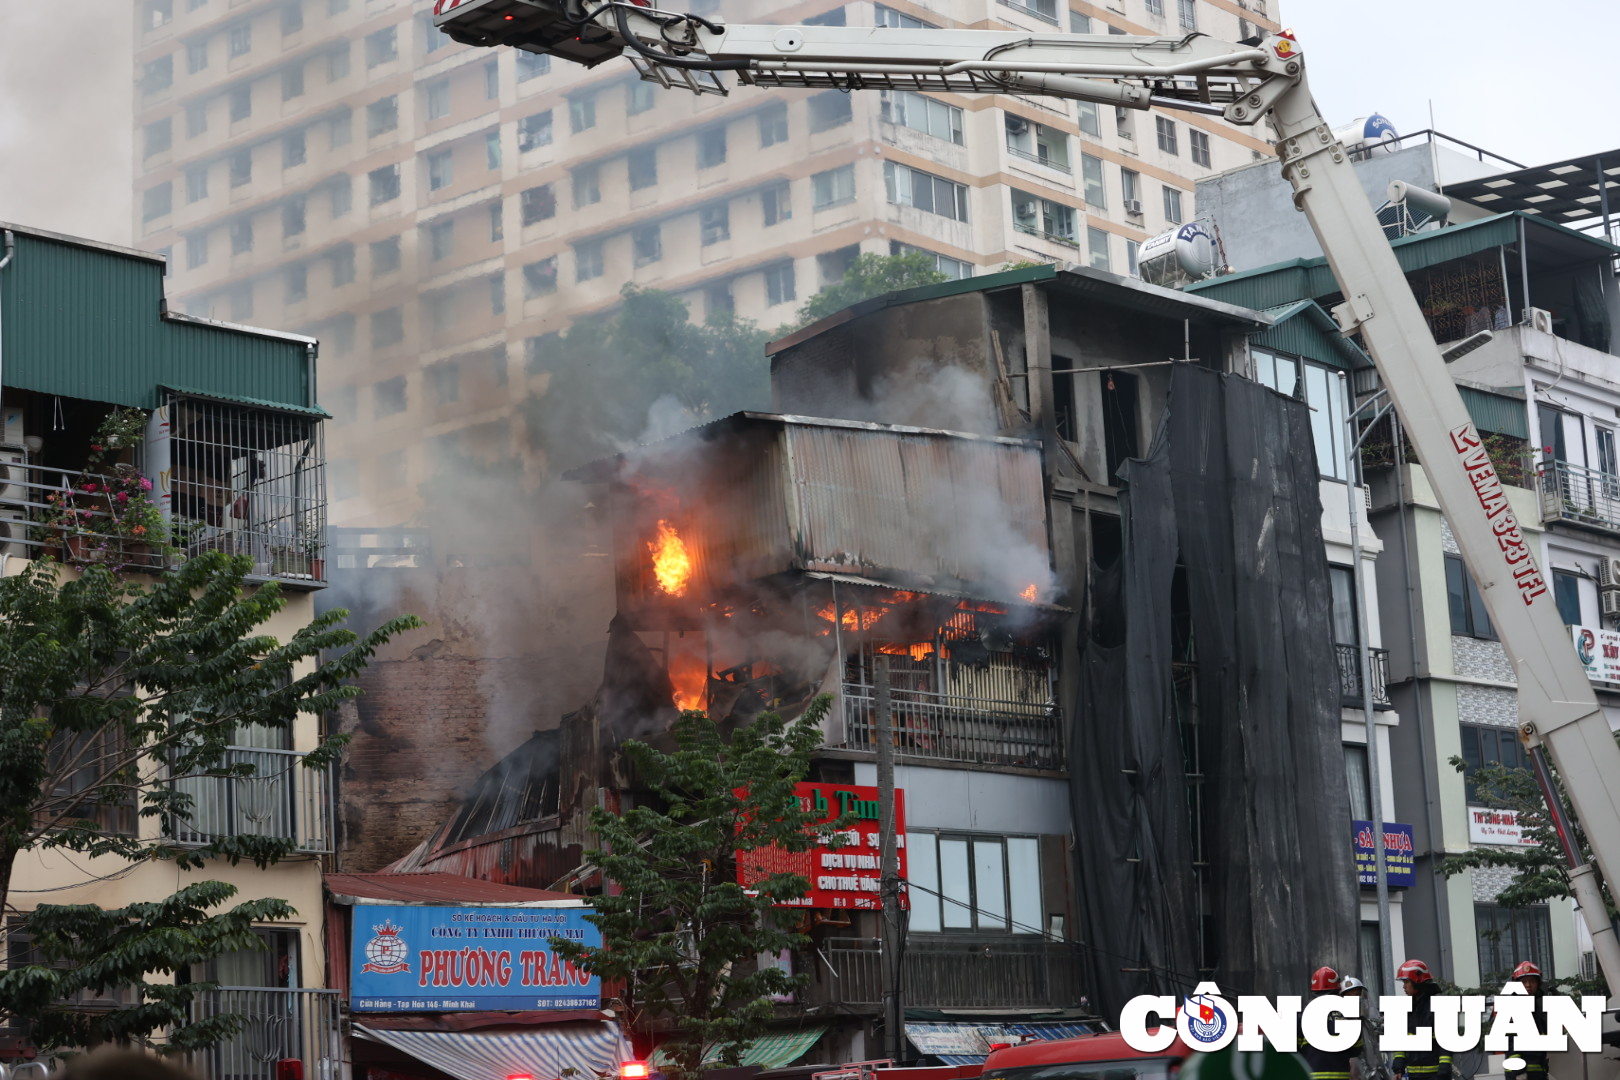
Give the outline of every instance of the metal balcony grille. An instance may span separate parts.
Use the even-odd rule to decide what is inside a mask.
[[[1335,644],[1340,681],[1341,705],[1350,708],[1361,708],[1364,704],[1360,673],[1359,658],[1360,648],[1355,645]],[[1388,693],[1388,649],[1369,649],[1369,673],[1372,690],[1372,698],[1375,708],[1387,708],[1391,705]]]
[[[224,987],[200,994],[192,1006],[194,1021],[220,1015],[236,1015],[245,1021],[239,1034],[209,1049],[191,1055],[190,1065],[196,1072],[213,1080],[276,1080],[276,1062],[289,1058],[304,1062],[304,1075],[313,1079],[337,1076],[342,1058],[338,1018],[340,994],[337,990]]]
[[[1051,941],[1034,936],[960,939],[943,936],[937,937],[912,936],[906,943],[902,975],[907,1008],[942,1008],[1065,1009],[1079,1005],[1082,994],[1082,959],[1078,945]],[[815,1001],[855,1006],[874,1006],[882,1004],[882,944],[877,939],[837,938],[829,940],[821,951],[826,961],[808,995]]]
[[[1537,484],[1543,518],[1547,521],[1560,521],[1620,534],[1620,477],[1566,462],[1544,459],[1537,466]]]
[[[170,831],[175,843],[203,845],[218,839],[235,836],[255,836],[294,840],[298,852],[323,854],[333,851],[332,804],[332,773],[304,767],[300,751],[235,746],[227,751],[221,767],[252,766],[251,776],[195,776],[173,779],[173,786],[192,797],[193,807],[189,820],[173,824]]]

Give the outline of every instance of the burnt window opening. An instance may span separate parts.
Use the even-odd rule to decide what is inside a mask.
[[[1124,462],[1139,455],[1138,390],[1136,375],[1115,371],[1099,372],[1108,482],[1116,486],[1120,484],[1119,471]]]

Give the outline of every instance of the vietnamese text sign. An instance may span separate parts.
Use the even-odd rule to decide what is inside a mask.
[[[1620,683],[1620,632],[1599,628],[1571,626],[1570,629],[1577,654],[1585,669],[1590,681],[1608,683]]]
[[[1468,808],[1469,818],[1469,839],[1471,843],[1514,846],[1538,846],[1536,841],[1524,835],[1522,826],[1518,823],[1516,810],[1472,807]]]
[[[1384,823],[1384,854],[1387,885],[1391,887],[1409,887],[1415,884],[1413,828],[1410,824]],[[1352,824],[1354,837],[1354,855],[1359,882],[1363,885],[1376,885],[1376,838],[1371,821],[1354,820]]]
[[[554,953],[548,941],[556,936],[599,947],[600,931],[583,920],[588,908],[543,908],[355,905],[351,947],[351,1008],[355,1011],[459,1011],[599,1008],[600,982]]]
[[[849,813],[855,819],[842,835],[843,846],[819,845],[799,854],[772,848],[738,853],[738,880],[745,888],[773,874],[794,873],[809,879],[810,891],[801,899],[777,902],[782,907],[880,909],[880,841],[878,788],[821,783],[801,783],[795,786],[802,808],[821,824]],[[905,826],[903,791],[895,790],[895,820],[898,872],[902,882],[906,876]]]

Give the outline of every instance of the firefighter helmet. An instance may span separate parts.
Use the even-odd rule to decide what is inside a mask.
[[[1528,977],[1542,978],[1542,974],[1538,966],[1530,961],[1523,961],[1518,964],[1513,971],[1511,979],[1518,980]]]
[[[1354,976],[1344,976],[1341,982],[1340,994],[1348,995],[1358,990],[1363,991],[1366,989],[1364,984]]]
[[[1319,992],[1338,991],[1340,987],[1340,976],[1333,968],[1325,966],[1316,970],[1312,976],[1310,988],[1312,992]]]
[[[1432,981],[1432,974],[1424,961],[1412,959],[1407,961],[1401,965],[1397,972],[1397,980],[1408,981],[1415,983],[1422,983]]]

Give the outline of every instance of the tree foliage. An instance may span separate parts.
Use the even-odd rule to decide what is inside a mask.
[[[338,609],[319,616],[283,642],[263,632],[266,623],[287,604],[275,582],[249,587],[250,558],[205,553],[150,582],[126,581],[103,566],[90,566],[77,579],[65,579],[51,562],[30,563],[19,575],[0,580],[0,911],[6,909],[16,857],[30,849],[60,849],[88,856],[170,861],[183,869],[199,869],[212,859],[268,866],[297,848],[293,837],[229,835],[193,847],[171,839],[187,830],[197,809],[185,778],[236,780],[256,775],[255,765],[234,759],[229,748],[252,729],[288,729],[300,714],[322,714],[360,693],[351,680],[391,635],[420,624],[412,617],[395,618],[362,639],[342,625],[347,613]],[[26,914],[25,928],[41,949],[61,962],[96,961],[65,975],[29,965],[0,972],[0,1009],[69,1040],[92,1034],[135,1039],[168,1022],[175,992],[145,981],[145,976],[242,946],[242,929],[256,919],[283,917],[290,910],[279,901],[260,901],[223,913],[209,913],[235,890],[204,881],[158,903],[105,912],[90,907],[42,905]],[[50,988],[68,991],[75,986],[140,987],[142,1001],[132,1009],[83,1023],[58,1018]],[[333,735],[288,768],[320,770],[330,766],[346,738]]]
[[[887,293],[946,281],[948,277],[936,268],[933,256],[923,252],[909,252],[905,254],[886,256],[866,252],[856,258],[841,280],[824,288],[811,298],[799,311],[799,325],[807,325],[866,299]]]
[[[736,854],[771,846],[800,853],[845,824],[842,819],[819,824],[801,807],[794,786],[806,776],[831,699],[824,694],[795,722],[767,712],[727,738],[716,723],[699,712],[686,712],[673,728],[675,750],[667,754],[641,742],[626,742],[624,750],[651,799],[620,814],[593,811],[592,822],[600,847],[587,855],[619,891],[591,898],[594,913],[586,917],[603,932],[601,948],[554,938],[552,948],[589,972],[625,984],[626,1003],[636,1024],[679,1018],[663,1048],[672,1065],[664,1070],[678,1080],[698,1078],[705,1062],[720,1067],[735,1065],[746,1042],[761,1035],[775,1013],[769,996],[801,988],[806,977],[756,965],[757,956],[805,947],[809,939],[775,919],[772,900],[803,897],[810,883],[803,875],[775,874],[763,880],[754,895],[737,884]]]

